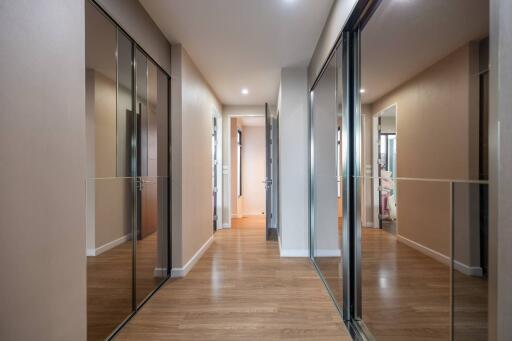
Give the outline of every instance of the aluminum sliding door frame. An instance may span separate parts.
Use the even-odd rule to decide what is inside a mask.
[[[364,27],[380,4],[380,0],[360,0],[355,11],[349,20],[343,32],[344,42],[344,104],[344,122],[349,123],[346,129],[348,149],[346,153],[348,173],[346,173],[348,186],[348,192],[346,197],[349,202],[344,208],[344,215],[348,214],[349,218],[347,223],[349,230],[347,237],[349,248],[349,264],[345,268],[350,271],[349,296],[349,326],[357,331],[358,338],[364,340],[376,340],[363,321],[362,300],[362,248],[361,199],[362,184],[361,169],[362,126],[361,121],[361,99],[360,95],[361,81],[361,33]]]
[[[342,247],[343,259],[343,302],[344,300],[343,314],[344,320],[351,321],[354,315],[354,303],[353,294],[355,290],[354,275],[356,274],[353,263],[354,255],[354,236],[352,203],[353,188],[352,165],[353,157],[352,153],[353,145],[351,119],[353,107],[351,85],[352,81],[351,54],[351,50],[352,38],[349,32],[343,34],[342,39],[342,53],[341,64],[339,70],[342,74],[342,91],[341,95],[343,99],[342,110],[342,176],[343,220]]]
[[[380,0],[359,0],[324,64],[310,89],[309,98],[309,139],[310,143],[309,162],[309,205],[310,211],[309,222],[310,258],[335,303],[327,284],[314,260],[314,209],[313,205],[315,201],[314,190],[314,139],[311,132],[314,127],[313,116],[314,91],[332,57],[341,48],[342,57],[341,64],[337,63],[337,72],[342,72],[342,95],[338,91],[337,96],[342,96],[342,114],[343,118],[342,131],[342,146],[343,208],[343,233],[342,237],[343,285],[343,306],[340,311],[343,319],[351,335],[358,340],[375,340],[362,320],[361,244],[361,130],[360,69],[361,31],[379,5]]]
[[[337,103],[339,86],[337,76],[338,63],[337,56],[337,50],[340,42],[337,42],[335,47],[331,52],[326,60],[320,73],[310,90],[308,99],[309,103],[308,122],[308,137],[310,145],[309,146],[308,160],[310,165],[308,175],[309,183],[308,192],[309,190],[308,200],[309,212],[310,212],[308,221],[309,227],[309,249],[310,259],[313,265],[324,285],[335,306],[342,317],[347,315],[343,312],[344,302],[342,307],[340,307],[337,302],[334,294],[330,288],[315,259],[314,251],[315,239],[315,222],[314,224],[315,216],[314,203],[316,198],[314,194],[315,182],[314,152],[315,140],[312,132],[314,129],[314,109],[313,111],[315,89],[332,60],[334,59],[336,63],[335,73],[336,72],[334,93],[336,98],[335,102]]]

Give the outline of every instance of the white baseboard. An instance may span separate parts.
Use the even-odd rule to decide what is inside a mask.
[[[131,238],[131,234],[127,234],[119,238],[109,242],[95,249],[87,249],[86,254],[88,256],[97,256],[124,243],[130,240]]]
[[[454,268],[458,271],[468,276],[477,277],[482,277],[483,275],[483,269],[480,267],[471,267],[465,264],[455,260],[454,263]]]
[[[163,278],[167,277],[167,268],[163,268],[155,267],[154,270],[154,274],[153,274],[155,278]]]
[[[309,250],[305,249],[280,249],[280,257],[309,257]]]
[[[241,214],[232,214],[232,218],[237,219],[238,219],[245,217]]]
[[[209,247],[213,241],[214,236],[212,235],[199,249],[183,267],[179,268],[172,268],[171,273],[171,277],[185,277]]]
[[[315,257],[340,257],[341,255],[341,250],[337,249],[318,249],[320,250],[315,250]]]
[[[423,245],[409,239],[400,235],[397,235],[397,239],[401,242],[418,251],[448,266],[450,266],[451,261],[450,257],[429,248]],[[454,268],[458,271],[468,276],[480,277],[483,276],[483,271],[481,267],[472,267],[458,261],[454,261]]]
[[[222,225],[223,230],[224,229],[231,228],[231,224],[229,223],[225,223],[223,224]]]

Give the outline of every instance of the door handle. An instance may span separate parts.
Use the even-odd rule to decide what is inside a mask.
[[[149,180],[145,180],[140,177],[137,177],[136,182],[136,186],[139,191],[142,191],[144,187],[145,184],[151,184],[156,182]]]

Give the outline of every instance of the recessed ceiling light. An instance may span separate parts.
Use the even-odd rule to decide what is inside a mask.
[[[367,91],[363,88],[361,88],[360,91],[360,93],[364,93]]]
[[[241,91],[242,94],[244,95],[248,95],[249,94],[249,90],[247,88],[243,88]]]

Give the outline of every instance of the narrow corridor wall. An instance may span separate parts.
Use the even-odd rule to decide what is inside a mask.
[[[309,197],[308,158],[309,148],[308,101],[307,72],[306,68],[286,68],[281,71],[281,82],[278,102],[279,120],[279,169],[280,179],[279,183],[280,199],[280,220],[279,224],[280,232],[280,256],[309,257],[309,217],[308,213],[309,207]]]
[[[212,188],[212,119],[214,111],[221,112],[221,106],[215,94],[184,48],[180,45],[173,45],[172,50],[172,99],[171,108],[172,131],[171,135],[172,157],[172,234],[173,275],[178,276],[185,275],[212,240],[213,233]]]
[[[85,44],[84,1],[53,0],[41,1],[1,1],[0,10],[0,31],[1,61],[0,102],[2,106],[0,116],[0,187],[0,265],[3,273],[0,282],[0,296],[3,312],[0,322],[0,340],[86,341],[85,169]]]

